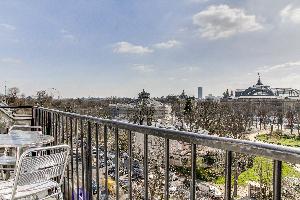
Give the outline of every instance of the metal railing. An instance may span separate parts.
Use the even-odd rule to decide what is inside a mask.
[[[132,138],[133,133],[136,132],[143,134],[144,140],[143,154],[144,192],[144,199],[149,199],[148,154],[149,149],[148,136],[156,136],[164,139],[164,162],[165,170],[164,199],[169,199],[169,183],[170,179],[169,175],[170,165],[170,140],[175,140],[185,142],[191,144],[191,170],[190,193],[190,200],[196,199],[196,175],[197,145],[215,148],[226,151],[225,166],[225,192],[224,196],[225,200],[232,200],[232,185],[231,181],[232,174],[233,152],[261,156],[272,159],[274,163],[273,172],[273,199],[277,200],[281,199],[282,181],[282,161],[294,163],[300,163],[300,150],[293,148],[257,142],[234,139],[181,131],[165,129],[149,126],[138,125],[124,122],[104,119],[38,107],[33,109],[33,119],[36,125],[42,126],[44,134],[49,134],[55,136],[54,144],[66,143],[70,145],[72,150],[70,163],[67,172],[64,187],[65,194],[68,198],[79,199],[83,196],[84,198],[89,200],[93,198],[92,151],[93,145],[96,149],[96,171],[97,199],[104,198],[100,196],[99,165],[99,147],[103,145],[104,157],[104,166],[105,182],[101,184],[104,185],[104,193],[107,199],[109,194],[108,181],[108,140],[109,128],[113,128],[114,145],[115,153],[115,184],[116,182],[115,195],[116,200],[120,198],[119,193],[120,188],[119,183],[119,166],[120,159],[119,150],[119,130],[125,130],[128,135],[128,154],[129,160],[128,165],[132,166],[133,145]],[[132,199],[133,195],[132,184],[132,178],[128,178],[128,198]],[[128,177],[132,177],[132,168],[128,167]],[[103,144],[98,143],[101,136]],[[75,155],[76,159],[73,159]]]

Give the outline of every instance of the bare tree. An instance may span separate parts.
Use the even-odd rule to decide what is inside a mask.
[[[53,98],[45,91],[47,90],[39,90],[41,91],[37,91],[36,96],[37,101],[38,105],[46,107],[49,107],[49,105]]]
[[[294,125],[295,121],[296,113],[294,110],[290,109],[291,110],[288,110],[286,114],[286,118],[288,121],[288,125],[290,129],[292,135],[293,133]]]
[[[19,93],[20,93],[20,89],[16,87],[11,87],[13,88],[9,88],[8,91],[7,95],[7,99],[6,99],[8,104],[13,104],[17,102]]]

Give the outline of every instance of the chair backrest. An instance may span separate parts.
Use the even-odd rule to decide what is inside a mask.
[[[17,165],[17,169],[15,179],[14,187],[12,193],[12,200],[19,186],[28,186],[46,182],[48,181],[52,181],[57,183],[57,187],[61,187],[63,179],[66,166],[67,166],[70,149],[69,145],[59,145],[57,146],[44,147],[38,148],[34,148],[26,150],[21,156],[19,161]]]
[[[9,130],[10,131],[16,130],[25,131],[35,131],[42,132],[42,128],[41,126],[37,126],[21,125],[14,125],[10,127]]]

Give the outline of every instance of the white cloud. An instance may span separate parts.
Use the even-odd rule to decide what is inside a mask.
[[[6,58],[1,58],[0,60],[2,63],[9,64],[20,64],[23,62],[19,59],[13,58],[8,57]]]
[[[259,30],[263,28],[261,24],[256,21],[256,15],[247,15],[243,9],[231,8],[227,5],[213,5],[202,11],[198,13],[193,16],[193,23],[198,26],[202,37],[210,39],[214,39],[225,38],[235,35],[239,33],[250,32]]]
[[[70,33],[65,29],[61,29],[61,31],[59,31],[63,34],[65,34]]]
[[[152,72],[154,71],[154,67],[151,65],[147,65],[135,64],[132,68],[133,70],[141,72]]]
[[[76,37],[74,35],[70,34],[66,34],[62,36],[64,37],[63,38],[66,40],[72,41],[76,41]]]
[[[280,64],[268,66],[263,66],[258,68],[257,71],[258,72],[271,72],[276,70],[280,70],[284,69],[284,70],[293,68],[297,67],[300,68],[300,61],[295,61],[297,62],[288,62]]]
[[[168,40],[170,41],[158,43],[154,45],[156,48],[163,49],[167,49],[175,47],[180,45],[181,43],[179,41],[175,40]]]
[[[0,26],[0,28],[5,29],[11,31],[17,30],[16,29],[16,27],[12,25],[4,23],[1,23]]]
[[[72,34],[68,31],[64,29],[63,29],[59,32],[61,32],[62,36],[63,39],[67,41],[74,42],[77,40],[76,36]]]
[[[188,0],[188,2],[193,3],[205,3],[209,1],[210,0]]]
[[[124,42],[119,42],[115,44],[115,47],[113,51],[116,53],[122,53],[137,54],[141,54],[152,53],[153,51],[153,50],[147,47],[144,47],[139,45],[135,45],[128,42],[126,42],[122,41]]]
[[[289,21],[291,22],[300,24],[300,7],[296,8],[292,5],[290,4],[285,7],[285,8],[280,11],[280,15],[282,19],[283,22]]]
[[[198,67],[191,66],[187,67],[183,67],[179,69],[186,71],[191,71],[189,72],[200,70],[200,68]]]
[[[278,79],[273,82],[278,82],[282,85],[286,87],[290,87],[292,88],[296,86],[297,84],[299,87],[300,81],[299,83],[300,77],[299,73],[292,73],[288,74],[284,75],[286,76],[278,77]]]

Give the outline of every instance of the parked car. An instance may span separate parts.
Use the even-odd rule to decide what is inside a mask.
[[[101,168],[105,167],[105,165],[104,160],[99,160],[99,166],[98,164],[99,168]]]
[[[218,188],[213,185],[207,183],[201,182],[202,183],[198,183],[196,187],[196,191],[199,191],[203,193],[203,192],[207,194],[206,195],[213,197],[218,198],[222,197],[222,193],[221,192]]]
[[[92,180],[92,190],[94,195],[98,193],[98,189],[97,184],[95,180]]]
[[[133,160],[132,165],[133,168],[139,168],[140,166],[139,161],[137,160]]]

